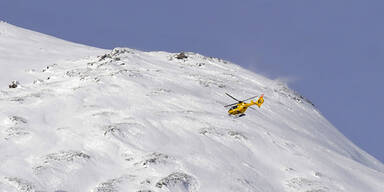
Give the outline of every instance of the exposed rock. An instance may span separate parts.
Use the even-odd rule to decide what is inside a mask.
[[[10,85],[9,84],[9,88],[16,88],[21,84],[17,81],[12,81]]]
[[[186,59],[189,57],[183,52],[181,52],[175,56],[177,59]]]
[[[177,188],[178,189],[182,188],[189,192],[193,192],[197,191],[197,181],[191,176],[184,173],[176,172],[177,173],[173,173],[162,179],[158,182],[156,183],[156,187],[160,188],[165,187],[166,187],[172,191],[173,188]]]
[[[49,154],[46,157],[45,163],[53,160],[56,161],[73,161],[76,159],[90,159],[90,156],[82,152],[74,151],[61,151],[61,152]]]
[[[155,164],[166,163],[170,157],[167,155],[161,153],[157,153],[155,152],[151,154],[150,154],[146,159],[139,163],[141,164],[141,165],[145,167],[149,167],[150,165]]]
[[[21,124],[26,124],[28,122],[25,118],[18,116],[12,116],[10,117],[9,117],[11,121],[15,123],[16,124],[23,123]]]
[[[14,186],[19,192],[35,192],[35,188],[33,184],[30,182],[20,178],[16,177],[5,177],[4,179],[10,184]]]

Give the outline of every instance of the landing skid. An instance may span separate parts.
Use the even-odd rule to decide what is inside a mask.
[[[247,114],[243,114],[231,115],[230,114],[228,115],[235,119],[245,116]]]

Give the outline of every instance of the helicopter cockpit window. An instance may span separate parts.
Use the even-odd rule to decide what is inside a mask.
[[[237,107],[238,106],[234,106],[230,109],[236,109]]]

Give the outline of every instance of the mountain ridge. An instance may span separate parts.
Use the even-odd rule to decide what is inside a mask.
[[[0,71],[0,87],[5,88],[13,80],[17,80],[30,83],[33,79],[28,73],[29,70],[35,68],[41,68],[52,63],[67,60],[75,60],[89,56],[94,56],[106,52],[106,50],[83,45],[74,43],[47,35],[18,27],[7,23],[3,21],[4,22],[0,22],[0,64],[3,70]]]

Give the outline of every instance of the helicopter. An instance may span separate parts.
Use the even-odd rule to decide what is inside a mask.
[[[228,115],[230,116],[232,115],[238,117],[240,117],[245,116],[245,112],[248,108],[255,109],[250,106],[255,105],[256,105],[260,108],[264,101],[263,97],[264,95],[265,94],[261,94],[261,95],[257,100],[255,103],[252,99],[256,98],[259,96],[254,96],[244,100],[239,100],[227,93],[224,93],[228,96],[238,102],[230,104],[223,106],[226,107],[231,107],[228,111]],[[250,100],[252,101],[250,103],[246,103],[247,100]]]

